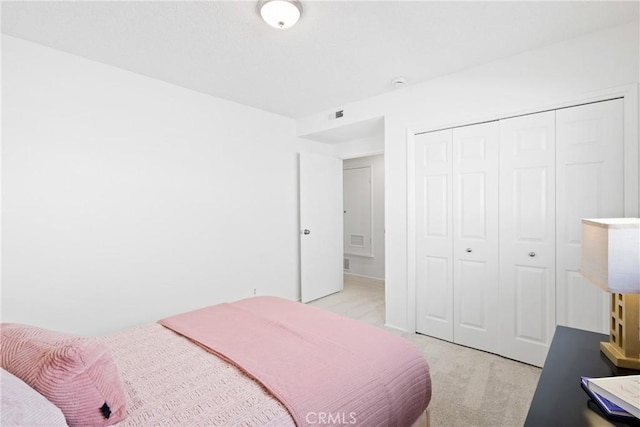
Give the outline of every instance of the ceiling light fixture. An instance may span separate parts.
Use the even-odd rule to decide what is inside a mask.
[[[271,26],[280,29],[285,29],[295,25],[301,16],[302,12],[302,4],[297,0],[261,0],[258,4],[259,13],[265,22]]]

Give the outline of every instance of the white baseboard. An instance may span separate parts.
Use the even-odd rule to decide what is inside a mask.
[[[362,275],[349,272],[346,272],[345,270],[344,274],[347,275],[352,276],[365,278],[373,280],[382,281],[384,281],[384,278],[380,278]]]
[[[407,329],[398,327],[387,323],[384,323],[384,325],[387,329],[388,328],[403,332],[409,332]]]

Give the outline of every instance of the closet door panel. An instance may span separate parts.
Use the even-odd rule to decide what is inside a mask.
[[[485,172],[474,172],[472,173],[461,173],[457,176],[459,193],[456,197],[459,204],[459,219],[458,224],[460,228],[457,234],[459,238],[468,240],[477,239],[486,239],[487,233],[487,220],[486,203],[487,193],[486,182],[487,178]]]
[[[543,365],[555,328],[555,112],[545,112],[500,121],[500,310],[502,315],[500,343],[503,355],[538,366]]]
[[[526,244],[530,242],[544,243],[549,240],[548,228],[549,212],[545,207],[548,202],[548,193],[550,168],[546,166],[525,167],[514,168],[512,177],[513,191],[512,199],[514,206],[513,218],[515,222],[516,241]]]
[[[469,329],[473,331],[480,331],[486,334],[490,329],[488,322],[488,316],[492,313],[488,313],[484,307],[486,298],[491,297],[486,291],[485,286],[478,286],[479,278],[487,277],[487,265],[485,262],[461,260],[458,265],[457,271],[458,275],[455,279],[461,296],[456,300],[454,305],[459,311],[456,317],[457,322],[454,328],[454,338],[456,343],[465,344],[464,340],[456,330],[460,329],[464,330]],[[491,347],[490,350],[494,353],[498,351],[496,347]]]
[[[448,238],[450,234],[449,229],[450,224],[448,203],[450,188],[450,177],[445,174],[441,175],[437,175],[425,176],[422,188],[425,190],[422,195],[424,215],[422,219],[424,223],[424,238]]]
[[[624,217],[623,100],[617,99],[558,110],[557,115],[557,299],[557,323],[563,325],[608,334],[609,294],[601,290],[580,275],[581,219],[586,218]]]
[[[424,328],[420,328],[419,332],[426,333],[430,335],[436,336],[437,331],[444,330],[442,338],[452,340],[452,336],[445,335],[448,331],[442,326],[450,323],[450,309],[447,304],[450,298],[451,286],[450,260],[446,257],[424,256],[422,263],[422,283],[424,287],[419,295],[423,310],[424,322],[435,322],[439,328],[434,328],[436,332],[431,331],[428,327]]]
[[[415,141],[415,154],[416,250],[416,326],[417,332],[443,339],[453,341],[453,324],[452,225],[452,183],[451,179],[452,159],[451,129],[417,135]]]
[[[499,130],[497,121],[453,129],[453,278],[454,300],[454,342],[491,352],[499,352],[499,341],[500,321],[498,293],[499,270],[498,203]]]

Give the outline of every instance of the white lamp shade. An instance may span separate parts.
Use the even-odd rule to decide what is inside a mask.
[[[296,24],[301,15],[302,7],[299,1],[295,0],[263,0],[259,5],[260,13],[264,21],[271,26],[280,29],[286,29]]]
[[[582,219],[582,246],[580,271],[583,276],[607,292],[627,294],[632,293],[640,293],[640,218],[618,218],[614,219]]]

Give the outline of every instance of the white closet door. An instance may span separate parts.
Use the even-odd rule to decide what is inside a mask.
[[[499,128],[498,121],[453,129],[453,277],[454,299],[454,342],[494,353],[499,352],[500,325],[499,286],[499,239],[498,230],[499,186]]]
[[[452,177],[452,130],[440,131],[417,135],[415,141],[416,260],[416,328],[418,332],[446,340],[453,340],[452,227]]]
[[[555,111],[512,118],[500,121],[500,295],[502,318],[501,341],[502,355],[538,366],[543,365],[555,328],[555,118]]]
[[[623,139],[623,100],[619,99],[558,110],[556,114],[557,164],[557,277],[556,281],[557,315],[557,324],[604,333],[608,333],[609,295],[588,281],[579,273],[581,244],[581,218],[607,218],[624,216],[624,200],[623,196],[624,182]]]

